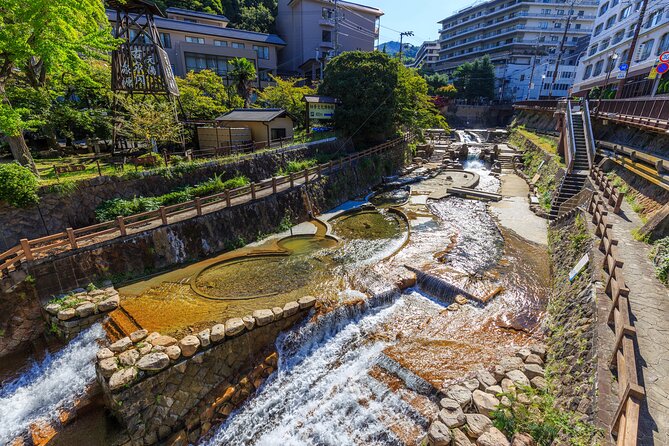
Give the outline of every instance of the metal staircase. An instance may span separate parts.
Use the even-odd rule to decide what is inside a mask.
[[[567,99],[564,109],[565,117],[563,129],[566,147],[565,156],[566,172],[552,201],[549,219],[554,220],[560,215],[572,209],[565,209],[564,204],[583,189],[594,159],[594,143],[587,100],[576,102]],[[569,202],[573,205],[573,200]]]

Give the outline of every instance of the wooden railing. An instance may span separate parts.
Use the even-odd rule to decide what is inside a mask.
[[[639,383],[637,372],[637,362],[635,350],[636,336],[636,331],[632,321],[628,297],[629,293],[623,274],[623,264],[618,254],[618,242],[613,238],[612,225],[608,220],[606,206],[599,194],[594,194],[588,206],[588,211],[592,216],[592,221],[595,226],[595,233],[600,239],[599,249],[604,255],[603,269],[606,275],[605,286],[605,292],[611,300],[610,309],[608,313],[608,323],[615,332],[615,346],[610,361],[610,368],[617,373],[617,378],[619,390],[619,403],[610,427],[610,432],[616,439],[616,444],[620,446],[633,446],[637,444],[640,405],[645,395],[645,390]]]
[[[625,193],[620,191],[603,171],[598,167],[593,167],[590,172],[590,175],[594,182],[594,183],[607,201],[609,205],[613,207],[613,213],[620,214],[622,202],[624,198]]]
[[[240,201],[239,197],[247,197],[251,200],[278,193],[279,189],[284,190],[318,179],[324,174],[350,166],[352,162],[368,156],[376,155],[394,148],[411,140],[412,136],[404,136],[366,150],[359,152],[285,176],[279,176],[220,193],[169,206],[163,206],[156,210],[128,216],[120,216],[113,220],[94,225],[76,229],[68,228],[62,232],[32,240],[21,239],[20,244],[0,254],[0,273],[4,274],[21,262],[34,260],[39,255],[45,253],[47,255],[69,249],[74,249],[97,242],[100,237],[113,238],[124,236],[131,230],[151,225],[160,226],[168,224],[168,218],[190,213],[195,217],[213,210],[237,205],[249,200]]]

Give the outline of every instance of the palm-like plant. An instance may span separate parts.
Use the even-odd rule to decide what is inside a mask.
[[[229,75],[233,79],[237,89],[238,94],[244,99],[244,107],[250,107],[249,99],[253,89],[253,83],[257,76],[256,70],[254,64],[246,58],[235,58],[229,62],[231,69]]]

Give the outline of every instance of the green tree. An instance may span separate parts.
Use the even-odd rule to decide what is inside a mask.
[[[437,93],[439,96],[447,98],[455,98],[457,95],[458,91],[456,87],[452,84],[449,84],[438,88]]]
[[[228,63],[231,68],[229,72],[230,77],[233,79],[238,94],[244,101],[244,107],[249,107],[250,103],[250,96],[253,91],[253,84],[257,77],[255,66],[251,61],[245,58],[235,58]]]
[[[274,16],[271,10],[261,3],[256,6],[248,6],[242,9],[237,23],[234,26],[238,28],[251,31],[267,33],[274,29]]]
[[[449,79],[447,75],[438,73],[424,73],[421,69],[419,72],[423,75],[428,85],[428,94],[433,95],[431,96],[437,95],[437,90],[449,84]]]
[[[178,143],[182,141],[183,135],[183,125],[177,121],[174,108],[170,102],[162,100],[138,100],[127,97],[123,97],[119,95],[118,99],[124,110],[120,121],[119,134],[129,139],[144,141],[148,147],[152,147],[156,144],[167,143]]]
[[[428,85],[425,79],[415,70],[400,64],[398,67],[398,82],[395,91],[395,115],[393,120],[395,124],[404,130],[412,131],[416,133],[427,128],[442,128],[448,130],[448,126],[445,119],[439,112],[435,106],[430,95],[428,95]]]
[[[278,77],[270,76],[276,85],[267,87],[258,94],[259,102],[263,105],[268,107],[285,109],[290,114],[298,119],[302,126],[306,126],[305,118],[306,110],[306,105],[303,99],[305,95],[315,94],[315,90],[311,87],[306,85],[298,86],[304,79],[292,78],[282,79]]]
[[[461,97],[465,99],[477,99],[481,98],[494,99],[494,87],[495,81],[494,66],[487,55],[482,58],[478,59],[473,62],[468,62],[461,65],[456,69],[453,75],[453,82]]]
[[[196,73],[192,71],[187,74],[185,78],[176,78],[180,93],[180,99],[186,115],[190,119],[213,119],[230,110],[230,98],[226,87],[221,77],[210,70],[204,70]]]
[[[21,78],[22,84],[34,90],[46,89],[50,81],[67,75],[71,78],[90,79],[89,70],[90,61],[106,58],[114,43],[103,2],[96,0],[4,0],[0,10],[0,128],[16,160],[37,173],[28,147],[24,138],[24,131],[32,126],[27,109],[15,108],[7,96],[7,84],[16,78]]]

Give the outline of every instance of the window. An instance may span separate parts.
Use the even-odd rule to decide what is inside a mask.
[[[201,37],[186,36],[185,38],[186,42],[191,43],[203,44],[205,43],[205,39]]]
[[[564,15],[565,11],[564,9],[558,9],[557,11],[557,15]]]
[[[524,75],[520,75],[520,79],[518,80],[523,81],[525,80],[525,75],[523,74]]]
[[[600,23],[600,24],[595,27],[594,31],[593,36],[597,36],[598,35],[602,32],[603,26],[604,25]]]
[[[271,139],[273,140],[277,140],[286,138],[286,129],[284,128],[272,128],[271,131]]]
[[[669,50],[669,33],[664,33],[666,34],[663,34],[659,42],[658,47],[655,54],[659,56],[662,52]]]
[[[226,47],[228,46],[228,42],[227,41],[219,40],[214,40],[214,45],[217,46],[222,47]]]
[[[601,6],[599,13],[599,16],[602,16],[609,8],[609,3],[607,2]]]
[[[601,74],[602,72],[604,60],[599,60],[595,65],[594,67],[593,76],[597,76]]]
[[[332,32],[328,30],[323,30],[322,33],[322,42],[332,42]]]
[[[555,22],[554,24],[554,28],[558,29],[562,27],[562,23],[560,22]]]
[[[583,17],[585,15],[585,11],[583,10],[579,10],[578,13],[578,17]]]
[[[616,15],[609,17],[609,19],[607,19],[605,29],[607,29],[611,28],[614,24],[616,20]]]
[[[592,56],[593,55],[597,52],[597,45],[594,45],[590,47],[588,54],[588,56]]]
[[[168,33],[162,33],[161,31],[160,35],[160,39],[163,47],[166,48],[171,48],[171,41],[170,34]]]
[[[265,46],[258,46],[254,45],[253,47],[254,51],[256,51],[258,58],[259,59],[265,59],[265,60],[269,59],[269,47]]]
[[[640,48],[639,51],[639,56],[637,60],[638,61],[642,61],[647,59],[650,55],[652,51],[652,49],[654,45],[654,39],[650,39],[642,43]]]
[[[599,49],[599,51],[603,51],[604,50],[608,47],[610,43],[610,39],[607,38],[600,42]]]
[[[575,24],[575,28],[576,30],[580,30],[582,26],[581,24]]]
[[[612,0],[611,5],[611,7],[613,7],[619,4],[619,0]]]
[[[631,6],[627,6],[620,12],[619,17],[619,21],[621,21],[625,19],[630,15],[631,11]]]
[[[334,10],[329,8],[322,8],[322,18],[325,19],[330,19],[334,18]]]
[[[590,78],[592,73],[593,67],[592,63],[591,65],[588,65],[585,70],[583,80]]]
[[[232,42],[231,45],[232,48],[236,48],[241,49],[245,48],[245,44],[244,43],[236,42]]]
[[[198,72],[207,69],[212,70],[222,77],[227,77],[228,69],[228,62],[231,58],[223,56],[209,55],[185,52],[186,70],[187,72],[192,71]]]
[[[624,30],[620,30],[622,31],[619,31],[614,35],[612,40],[612,44],[615,44],[623,40],[625,31]]]
[[[647,22],[646,21],[645,28],[647,29],[651,27],[651,26],[655,26],[659,24],[662,18],[663,14],[663,8],[661,8],[650,14],[650,15]]]
[[[539,23],[539,27],[542,29],[547,29],[548,27],[548,22],[544,21],[543,21]]]

